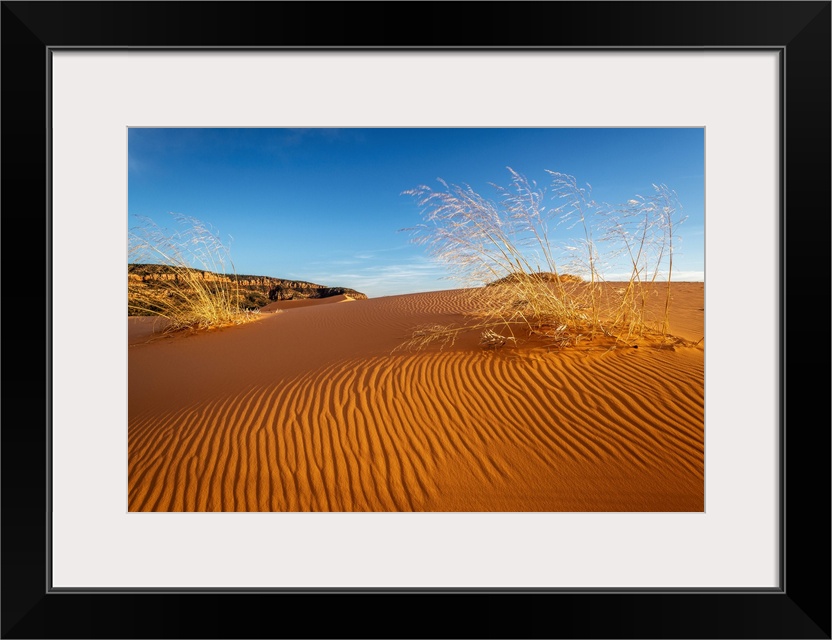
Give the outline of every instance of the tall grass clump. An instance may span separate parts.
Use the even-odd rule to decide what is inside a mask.
[[[573,176],[547,170],[552,182],[548,190],[509,168],[511,179],[508,188],[494,184],[495,198],[487,199],[467,185],[454,185],[440,180],[441,190],[422,185],[403,193],[413,197],[421,209],[424,223],[410,229],[415,242],[425,246],[431,255],[448,266],[455,278],[475,296],[476,323],[463,327],[421,329],[414,346],[422,346],[433,340],[447,341],[463,331],[481,327],[485,343],[501,342],[494,329],[502,326],[513,339],[517,329],[546,336],[561,347],[599,338],[628,343],[649,334],[669,340],[670,285],[675,231],[681,222],[676,194],[664,185],[653,185],[653,194],[635,197],[616,207],[594,201],[590,185],[580,185]],[[647,315],[648,296],[655,295],[658,279],[667,277],[662,318]],[[611,286],[605,274],[624,268],[628,275],[615,277],[623,286]]]
[[[128,257],[128,315],[158,316],[166,321],[165,332],[183,329],[196,330],[248,322],[259,317],[245,309],[241,304],[242,299],[229,248],[211,227],[196,219],[178,214],[171,214],[177,226],[171,230],[161,227],[148,218],[138,217],[140,222],[129,230]]]

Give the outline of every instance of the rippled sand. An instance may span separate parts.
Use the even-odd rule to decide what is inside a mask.
[[[703,511],[704,507],[704,341],[674,350],[581,348],[550,350],[537,341],[490,351],[479,348],[477,331],[461,337],[453,346],[416,351],[396,350],[419,324],[466,322],[462,313],[471,302],[458,290],[353,301],[342,298],[270,304],[258,322],[196,335],[151,340],[152,325],[145,319],[130,318],[129,375],[129,510],[140,511]],[[695,343],[704,336],[703,283],[673,283],[672,332]]]

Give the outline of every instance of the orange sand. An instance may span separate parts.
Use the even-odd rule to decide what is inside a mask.
[[[612,350],[579,348],[551,352],[536,342],[492,351],[478,347],[479,331],[462,337],[452,347],[393,352],[419,324],[462,322],[460,291],[448,291],[351,301],[341,296],[324,300],[272,303],[258,322],[201,334],[148,341],[153,322],[144,318],[129,318],[129,511],[702,511],[704,507],[704,339],[697,346],[663,350],[649,348]],[[703,283],[674,283],[671,329],[674,334],[695,342],[704,336]]]

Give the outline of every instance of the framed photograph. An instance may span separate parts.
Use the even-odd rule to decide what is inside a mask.
[[[813,275],[828,272],[830,225],[830,3],[504,3],[466,3],[2,3],[3,158],[7,339],[3,465],[2,637],[330,637],[369,636],[830,638],[829,408],[805,339],[809,323],[795,312],[827,297]],[[632,365],[629,388],[607,360],[592,373],[616,407],[604,405],[585,382],[535,390],[534,374],[553,376],[542,359],[536,365],[508,357],[520,337],[505,321],[507,306],[488,308],[508,331],[477,323],[475,337],[435,323],[448,311],[437,306],[430,329],[402,325],[401,304],[444,305],[434,290],[447,289],[434,262],[397,248],[397,263],[378,256],[389,245],[363,245],[381,222],[355,206],[364,199],[396,221],[408,219],[378,191],[408,191],[424,215],[438,198],[469,213],[502,154],[506,166],[523,161],[554,165],[509,168],[509,206],[535,201],[526,172],[551,169],[555,192],[585,196],[559,164],[617,178],[646,168],[686,183],[694,229],[672,269],[699,288],[686,316],[656,315],[636,336],[636,288],[651,268],[656,284],[669,275],[671,190],[627,200],[595,183],[592,192],[625,204],[605,211],[609,241],[641,212],[658,211],[657,223],[634,228],[656,253],[631,253],[631,270],[596,270],[593,249],[569,272],[591,293],[597,278],[610,282],[628,331],[604,333],[646,357],[646,342],[679,358]],[[278,222],[234,242],[310,256],[312,235],[327,259],[279,274],[253,261],[234,269],[234,318],[279,312],[234,329],[240,342],[178,338],[130,352],[127,341],[148,322],[124,318],[124,305],[156,309],[179,291],[158,288],[171,279],[133,251],[132,237],[155,249],[171,235],[137,235],[128,215],[166,207],[216,221],[255,220],[258,205]],[[382,321],[437,353],[450,341],[480,340],[449,354],[457,365],[487,367],[502,386],[465,384],[438,358],[418,360],[424,402],[375,402],[371,387],[394,379],[382,354],[348,371],[332,355],[339,345],[379,343]],[[546,241],[529,257],[507,237],[508,270],[485,263],[500,291],[511,288],[512,318],[531,318],[536,292],[566,285]],[[264,406],[283,411],[272,454],[287,450],[300,401],[352,388],[342,406],[318,407],[292,446],[304,474],[284,477],[271,461]],[[265,341],[261,328],[278,320],[303,330],[374,326],[372,340],[353,332],[311,351],[300,341]],[[537,321],[524,326],[546,352],[591,330],[596,296],[576,300],[582,325]],[[539,431],[531,408],[552,414],[596,411],[600,418],[561,441]],[[631,454],[588,484],[554,448],[587,456],[611,448]],[[489,251],[458,253],[434,215],[426,244],[471,277],[471,260]],[[9,311],[21,306],[18,269],[45,294],[23,327]],[[316,623],[275,620],[273,613],[306,602],[335,609]],[[361,605],[382,606],[404,626],[395,631],[355,615]],[[383,466],[361,466],[359,433],[376,433]],[[450,417],[437,399],[451,383],[470,413]],[[199,272],[213,306],[223,293],[220,267]],[[262,382],[272,369],[256,363],[281,357],[282,396]],[[190,181],[201,211],[181,211],[175,187]],[[640,432],[619,432],[608,411],[629,411]],[[280,189],[257,191],[266,180],[261,152],[282,160],[269,166]],[[426,173],[424,182],[447,177],[446,190],[397,183]],[[234,172],[215,172],[208,149],[222,149]],[[216,415],[239,427],[236,437],[217,435]],[[201,421],[204,443],[175,427]],[[292,279],[254,285],[239,272]],[[124,288],[125,258],[139,287]],[[415,421],[426,425],[423,435],[398,428]],[[435,616],[412,616],[427,598]],[[415,11],[411,27],[396,17],[402,9]],[[336,230],[342,245],[328,243],[323,229]],[[207,469],[217,459],[237,473]],[[707,342],[688,334],[698,321]]]

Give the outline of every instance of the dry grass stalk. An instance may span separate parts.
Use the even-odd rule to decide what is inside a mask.
[[[421,325],[414,328],[410,337],[392,351],[395,352],[401,350],[419,350],[433,344],[438,344],[441,349],[454,345],[457,337],[464,331],[470,330],[468,327],[459,327],[452,324],[447,325],[433,324],[428,325]]]
[[[141,276],[128,277],[128,313],[132,315],[149,315],[163,318],[168,322],[164,332],[186,329],[196,330],[247,323],[260,318],[259,314],[247,312],[241,304],[241,296],[229,250],[212,229],[196,219],[172,213],[180,229],[173,231],[163,229],[147,218],[141,218],[141,223],[129,231],[129,265],[159,265],[157,276],[147,281]],[[226,277],[229,269],[232,277]]]
[[[482,332],[480,343],[481,347],[495,349],[503,346],[508,342],[516,342],[516,339],[512,336],[504,336],[495,332],[493,329],[487,329]]]
[[[411,229],[414,241],[427,247],[432,256],[448,265],[462,285],[476,292],[477,327],[486,330],[501,325],[520,323],[535,335],[549,335],[550,327],[565,327],[551,338],[562,347],[599,335],[624,344],[649,333],[669,337],[670,284],[674,233],[679,223],[677,195],[665,186],[654,186],[655,193],[650,197],[638,196],[617,207],[593,201],[590,186],[580,187],[574,177],[551,171],[553,208],[546,207],[546,191],[511,169],[511,187],[496,186],[498,201],[486,200],[467,185],[450,185],[441,180],[443,191],[421,186],[403,193],[414,197],[422,210],[424,223]],[[668,277],[663,321],[657,330],[650,327],[645,311],[648,296],[660,275]],[[630,274],[627,283],[616,292],[610,289],[602,274],[616,260],[630,266]],[[559,225],[575,232],[576,238],[561,246],[555,246],[553,235]]]

